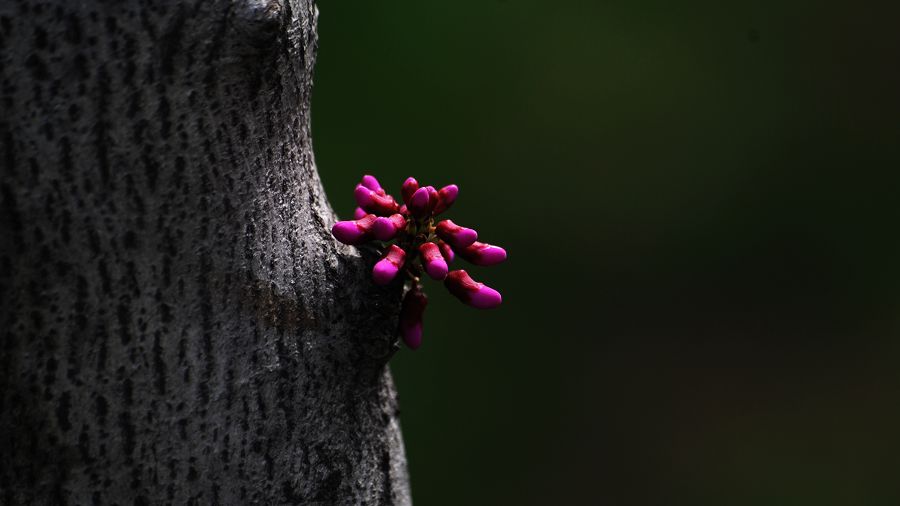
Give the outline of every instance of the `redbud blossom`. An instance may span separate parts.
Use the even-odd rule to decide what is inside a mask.
[[[410,200],[416,191],[419,189],[419,185],[415,178],[409,177],[403,184],[401,189],[401,193],[402,199],[405,204],[409,204]]]
[[[359,245],[371,239],[371,229],[377,218],[374,214],[369,214],[361,219],[350,221],[341,221],[336,223],[332,228],[332,233],[340,242],[350,245]]]
[[[426,242],[419,246],[419,251],[422,257],[422,262],[426,271],[431,278],[439,281],[444,279],[447,275],[448,271],[448,265],[440,251],[439,247],[434,242]]]
[[[448,243],[442,241],[438,241],[438,246],[441,252],[445,259],[448,264],[453,262],[455,258],[455,253]]]
[[[450,272],[445,280],[445,285],[449,291],[464,303],[473,307],[481,309],[489,309],[494,308],[500,305],[502,301],[500,293],[484,284],[473,280],[465,270],[456,270]]]
[[[353,216],[354,220],[358,220],[364,217],[368,214],[366,211],[359,207],[356,207]]]
[[[442,188],[438,191],[438,202],[434,210],[434,215],[438,215],[448,209],[455,201],[459,192],[457,185],[449,185]]]
[[[360,184],[356,188],[354,194],[358,206],[369,212],[373,213],[380,216],[388,216],[397,212],[399,207],[395,200],[389,195],[380,195],[376,192]]]
[[[423,329],[423,315],[428,302],[427,296],[415,286],[409,290],[403,300],[401,308],[399,326],[400,332],[405,344],[413,350],[418,348],[421,344]]]
[[[457,225],[450,220],[443,220],[437,224],[436,233],[441,239],[450,244],[453,248],[458,250],[466,247],[475,242],[478,236],[475,230]]]
[[[427,189],[429,194],[428,213],[433,215],[434,210],[438,203],[439,199],[439,195],[437,190],[432,186],[426,186],[425,188]]]
[[[378,181],[374,176],[368,175],[364,175],[360,184],[369,189],[376,192],[383,189]],[[382,190],[382,195],[384,193]]]
[[[507,254],[503,248],[476,241],[468,247],[458,250],[459,255],[466,260],[475,265],[482,266],[490,266],[498,264],[506,260]]]
[[[405,262],[406,254],[404,250],[395,245],[391,245],[380,261],[375,264],[372,273],[373,279],[377,285],[385,285],[391,282],[397,275],[399,271],[403,266]]]
[[[426,187],[418,189],[411,197],[407,205],[411,214],[417,218],[422,218],[429,214],[430,210],[431,195]]]
[[[372,234],[375,239],[382,241],[387,241],[393,239],[399,231],[405,228],[407,224],[407,220],[400,214],[394,214],[389,217],[378,217],[375,221],[371,229]]]

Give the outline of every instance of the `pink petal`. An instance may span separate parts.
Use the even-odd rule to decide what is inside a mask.
[[[439,202],[439,195],[437,190],[432,186],[425,187],[428,191],[429,196],[428,209],[428,213],[431,214]]]
[[[337,240],[345,244],[352,245],[362,244],[371,238],[371,229],[377,217],[370,214],[361,219],[349,221],[341,221],[336,223],[332,228],[332,233]]]
[[[375,239],[383,241],[387,241],[393,239],[398,233],[402,229],[406,226],[406,220],[401,214],[395,214],[389,217],[378,217],[373,224],[371,231]]]
[[[416,287],[415,287],[406,294],[403,300],[401,308],[399,326],[400,332],[405,344],[410,348],[414,350],[418,348],[421,344],[423,331],[423,317],[428,301],[427,296]]]
[[[445,259],[448,264],[453,262],[455,258],[455,254],[453,250],[450,245],[445,242],[441,240],[442,241],[437,242],[441,252]]]
[[[419,188],[413,195],[407,205],[411,213],[415,216],[419,218],[426,216],[429,212],[430,195],[427,188]]]
[[[419,185],[415,178],[409,177],[403,184],[401,188],[401,195],[404,203],[408,204],[414,193],[419,189]]]
[[[452,184],[441,188],[438,192],[438,202],[434,210],[434,214],[436,215],[441,213],[448,209],[455,201],[458,195],[458,189],[457,185]]]
[[[486,285],[482,285],[481,289],[472,294],[470,300],[469,304],[473,307],[480,309],[492,309],[498,307],[502,302],[502,297],[500,293]]]
[[[360,184],[355,188],[354,195],[358,206],[369,212],[373,213],[380,216],[388,216],[396,212],[399,207],[394,199],[389,195],[382,195]]]
[[[374,282],[379,285],[385,285],[391,282],[397,275],[405,262],[406,255],[404,250],[395,245],[391,245],[382,258],[374,265],[372,274]]]
[[[450,272],[445,280],[445,285],[450,292],[464,303],[473,307],[481,309],[490,309],[499,306],[502,302],[502,296],[498,291],[472,279],[465,270],[456,270]]]
[[[437,245],[431,242],[424,242],[419,248],[425,270],[431,278],[439,281],[444,279],[447,275],[448,271],[448,267],[446,262]]]
[[[443,220],[437,224],[436,233],[441,239],[450,244],[453,248],[458,250],[467,247],[476,241],[477,237],[477,232],[473,229],[466,228],[455,224],[450,220]]]
[[[381,185],[375,177],[371,175],[364,175],[362,179],[361,184],[365,187],[371,190],[376,192],[382,189]]]
[[[506,250],[500,247],[476,241],[466,248],[458,250],[459,255],[474,265],[483,266],[490,266],[498,264],[506,260],[507,256]]]

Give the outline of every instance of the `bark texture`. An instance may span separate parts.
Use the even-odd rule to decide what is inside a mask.
[[[394,391],[386,364],[396,348],[395,329],[399,286],[380,289],[368,280],[366,263],[355,250],[336,243],[328,232],[334,218],[319,181],[312,154],[309,108],[316,40],[313,0],[30,1],[0,2],[0,336],[0,502],[4,504],[406,504],[410,502]]]

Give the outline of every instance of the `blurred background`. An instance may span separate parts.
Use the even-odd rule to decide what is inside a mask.
[[[863,4],[810,2],[613,2],[577,0],[466,0],[454,2],[321,2],[313,123],[317,162],[332,204],[343,218],[353,211],[352,189],[363,173],[373,173],[394,193],[410,174],[429,185],[459,184],[461,196],[448,216],[510,252],[505,265],[468,269],[474,278],[502,291],[505,305],[488,313],[463,306],[429,279],[425,342],[418,351],[401,350],[393,361],[415,502],[419,505],[893,505],[900,504],[900,111],[900,39],[897,13]]]

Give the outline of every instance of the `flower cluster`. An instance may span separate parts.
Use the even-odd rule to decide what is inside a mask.
[[[412,349],[420,347],[423,330],[423,314],[428,301],[419,282],[423,272],[434,280],[443,281],[447,289],[464,303],[476,308],[489,309],[500,305],[502,298],[499,292],[471,278],[465,270],[448,270],[457,255],[475,265],[486,266],[498,264],[506,259],[506,251],[502,248],[477,241],[478,235],[475,230],[460,226],[448,219],[437,221],[436,217],[448,209],[458,197],[457,185],[449,185],[438,190],[431,186],[421,187],[413,177],[408,178],[401,187],[402,205],[384,190],[374,176],[365,175],[355,189],[354,195],[358,206],[354,214],[354,220],[337,222],[331,232],[337,240],[347,245],[358,245],[371,241],[381,241],[384,245],[382,258],[373,266],[372,277],[376,284],[387,285],[399,277],[405,282],[409,281],[411,285],[402,302],[399,329],[404,342]]]

